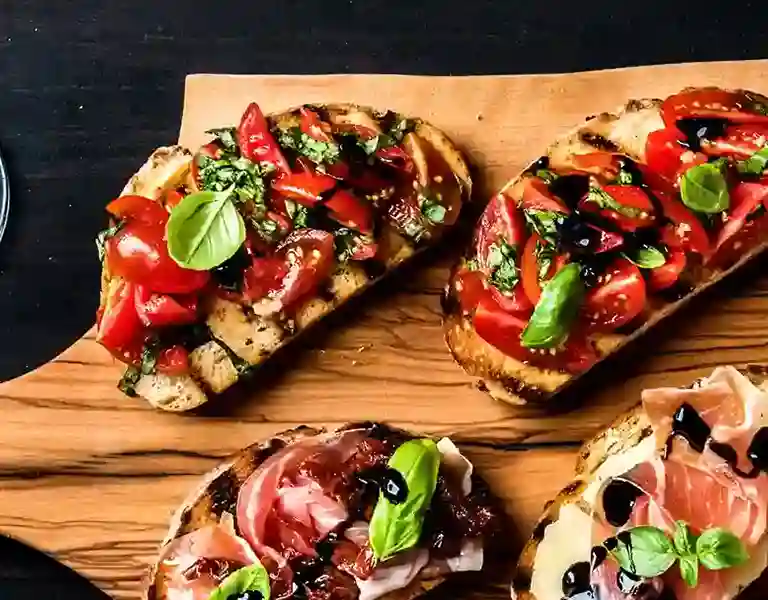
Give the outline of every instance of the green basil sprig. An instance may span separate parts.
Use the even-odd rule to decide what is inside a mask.
[[[495,243],[490,246],[487,262],[491,272],[490,280],[501,292],[511,292],[517,284],[519,280],[519,271],[516,262],[517,252],[516,248],[501,238],[498,243]]]
[[[666,262],[666,258],[663,252],[657,248],[652,246],[643,246],[623,253],[624,257],[637,266],[644,269],[653,269],[663,266]]]
[[[580,276],[581,266],[577,263],[570,263],[564,267],[548,282],[544,284],[541,296],[528,323],[521,336],[521,345],[527,348],[551,348],[557,346],[566,340],[569,334],[571,325],[576,318],[585,293],[585,288]]]
[[[754,175],[761,175],[765,170],[768,165],[768,147],[767,145],[753,154],[745,160],[736,162],[736,166],[739,172],[743,174]]]
[[[166,234],[169,254],[180,266],[195,270],[209,270],[221,264],[234,255],[245,239],[245,225],[243,219],[232,200],[232,189],[221,192],[204,191],[191,194],[185,197],[172,211],[166,227]]]
[[[270,584],[269,575],[264,566],[260,562],[255,563],[241,568],[227,576],[211,594],[208,600],[228,600],[239,597],[245,593],[251,591],[255,591],[261,594],[263,600],[270,600]]]
[[[629,542],[620,540],[611,554],[623,570],[641,577],[653,577],[663,574],[677,562],[683,579],[689,587],[695,587],[698,582],[699,564],[709,570],[718,570],[741,565],[749,559],[748,553],[739,538],[732,533],[722,528],[714,528],[706,530],[699,536],[694,535],[686,523],[682,521],[677,521],[672,539],[661,529],[651,526],[636,527],[625,531],[629,536]]]
[[[417,439],[408,441],[399,446],[388,462],[388,466],[401,474],[407,486],[407,496],[403,502],[393,504],[380,492],[370,523],[370,543],[376,560],[384,561],[399,553],[414,547],[420,539],[425,513],[431,502],[436,486],[440,460],[440,453],[435,442],[429,439]]]
[[[726,179],[723,171],[724,163],[718,161],[696,165],[686,170],[680,182],[681,199],[686,206],[694,211],[709,214],[721,213],[730,207],[730,198]]]
[[[638,218],[642,216],[643,210],[639,208],[623,205],[616,200],[607,192],[600,188],[594,187],[590,187],[587,197],[588,201],[593,202],[602,208],[612,210],[621,215],[631,218]]]

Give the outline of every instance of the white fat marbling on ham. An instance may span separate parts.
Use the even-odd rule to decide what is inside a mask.
[[[441,461],[443,465],[455,475],[462,485],[462,490],[465,496],[471,492],[472,486],[471,478],[473,471],[473,465],[460,451],[454,443],[448,438],[444,437],[437,443],[437,447],[441,454]]]
[[[404,588],[413,581],[429,562],[429,550],[416,548],[405,552],[376,567],[369,578],[364,580],[356,578],[356,582],[360,591],[359,600],[374,600],[390,592]]]

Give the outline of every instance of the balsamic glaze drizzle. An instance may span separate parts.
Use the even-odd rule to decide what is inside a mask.
[[[616,527],[620,527],[626,524],[629,520],[635,505],[635,500],[644,493],[636,485],[629,481],[621,479],[613,479],[606,487],[603,492],[603,509],[607,522]]]
[[[726,129],[729,124],[728,119],[713,117],[715,118],[684,118],[676,120],[676,128],[684,134],[685,140],[680,142],[681,145],[686,147],[695,152],[700,152],[702,149],[702,142],[725,136]]]

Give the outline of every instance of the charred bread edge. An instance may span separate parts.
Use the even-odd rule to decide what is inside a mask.
[[[165,600],[165,594],[158,581],[159,567],[165,546],[173,540],[206,524],[218,522],[219,513],[216,505],[227,501],[234,502],[241,485],[256,468],[273,454],[288,445],[303,439],[332,432],[307,426],[300,426],[274,435],[266,441],[254,443],[230,457],[203,477],[199,485],[187,496],[171,518],[171,522],[155,561],[150,567],[145,577],[142,596],[143,600]],[[381,598],[387,600],[411,600],[436,587],[445,580],[445,576],[425,569],[408,587],[388,593]],[[350,429],[370,429],[382,424],[366,422],[347,424],[333,431],[338,432]],[[474,484],[488,485],[473,469],[472,478]],[[392,432],[411,433],[384,425]],[[242,473],[233,473],[238,468],[243,469]]]
[[[418,117],[406,117],[414,123],[414,131],[428,142],[444,159],[456,177],[461,188],[464,206],[470,201],[472,192],[472,181],[469,166],[463,154],[444,132]],[[413,259],[438,243],[445,232],[440,231],[438,236],[413,248],[413,253],[388,266],[382,274],[370,278],[366,272],[367,282],[358,288],[351,294],[335,302],[332,307],[306,326],[295,332],[284,337],[276,348],[262,361],[251,365],[249,370],[253,370],[318,322],[393,273],[403,264],[411,263]],[[193,383],[200,395],[188,402],[180,393],[165,403],[156,403],[144,398],[154,406],[172,412],[183,412],[197,408],[222,392],[214,393],[209,388],[190,376],[187,383]],[[306,104],[326,110],[348,111],[358,110],[379,119],[385,113],[373,108],[350,103]],[[295,118],[300,107],[295,107],[284,111],[270,114],[266,117],[272,127],[288,122]],[[155,158],[156,150],[130,179],[126,187],[145,169],[151,170],[150,166]],[[102,267],[101,288],[103,305],[105,292],[111,275]],[[236,381],[224,389],[229,390],[244,379],[243,374],[239,373]],[[221,347],[226,349],[222,341],[214,337],[214,341]],[[185,385],[180,384],[177,388],[180,392]],[[183,151],[189,151],[181,146],[175,146]],[[410,246],[411,240],[403,237]],[[179,175],[186,175],[186,171]]]
[[[543,512],[522,551],[513,575],[512,588],[518,600],[537,600],[530,590],[532,574],[539,543],[543,540],[546,527],[558,519],[561,506],[570,503],[578,502],[581,493],[589,483],[589,478],[608,458],[635,446],[654,432],[640,402],[589,440],[580,448],[575,467],[575,479],[561,490],[554,499],[546,503]],[[768,380],[768,365],[748,365],[739,371],[751,379],[758,386],[764,385]],[[695,382],[687,386],[692,387]]]
[[[603,336],[606,345],[597,349],[599,360],[587,370],[572,376],[550,390],[531,385],[513,376],[503,373],[487,372],[476,365],[473,356],[463,356],[458,353],[451,340],[452,335],[467,336],[465,327],[469,328],[469,335],[490,347],[496,352],[502,352],[481,339],[475,331],[470,319],[461,313],[452,288],[455,271],[459,263],[453,269],[445,292],[444,313],[444,329],[446,342],[455,361],[471,376],[479,378],[478,386],[495,398],[514,405],[523,405],[529,403],[547,403],[557,394],[566,390],[609,357],[636,340],[661,321],[675,313],[725,278],[745,266],[768,248],[768,240],[750,250],[728,269],[720,271],[681,298],[653,312],[648,320],[636,330],[628,334],[610,334]],[[547,154],[555,146],[577,136],[584,143],[584,133],[591,134],[589,124],[606,117],[620,117],[628,112],[651,108],[662,102],[656,99],[629,100],[617,113],[604,113],[588,119],[586,124],[582,124],[558,138],[546,148]],[[505,184],[500,191],[508,189],[537,161],[532,161],[523,171]],[[563,373],[527,365],[544,373],[563,378]],[[623,152],[615,143],[605,140],[609,144],[613,144],[614,151]],[[599,140],[588,142],[599,149]],[[602,137],[595,134],[596,139]]]

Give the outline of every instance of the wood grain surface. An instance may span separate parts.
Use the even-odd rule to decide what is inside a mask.
[[[642,387],[687,383],[722,363],[768,362],[768,278],[760,276],[764,261],[705,298],[672,325],[639,343],[577,398],[582,404],[575,410],[545,413],[509,407],[474,389],[469,378],[451,360],[441,335],[439,298],[459,235],[416,266],[385,282],[361,301],[315,330],[277,362],[269,364],[256,384],[209,407],[200,415],[158,413],[140,401],[123,397],[114,387],[122,369],[97,345],[91,331],[60,357],[29,375],[0,385],[0,479],[0,529],[58,557],[116,598],[138,598],[142,575],[166,529],[169,517],[199,477],[224,457],[255,440],[299,424],[335,426],[352,420],[375,419],[430,433],[451,434],[504,501],[516,535],[510,539],[510,558],[514,557],[546,500],[570,480],[578,445],[638,399]],[[478,201],[540,153],[549,141],[593,113],[612,109],[630,97],[664,95],[687,85],[712,84],[768,91],[767,61],[644,68],[571,75],[503,77],[454,77],[340,76],[228,78],[197,76],[188,79],[182,140],[200,141],[199,128],[235,121],[247,98],[257,99],[268,111],[307,102],[347,100],[419,114],[445,129],[466,151],[481,173]],[[507,597],[508,574],[501,571],[480,588],[467,584],[466,597]]]

